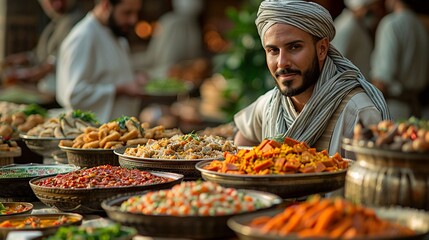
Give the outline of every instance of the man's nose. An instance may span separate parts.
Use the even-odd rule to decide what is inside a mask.
[[[277,67],[281,69],[290,68],[291,66],[290,58],[287,53],[283,52],[285,51],[280,51],[280,54],[278,56],[278,60]]]

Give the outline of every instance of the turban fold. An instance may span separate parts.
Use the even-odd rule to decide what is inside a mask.
[[[261,3],[257,14],[257,18],[255,22],[262,42],[264,46],[263,38],[267,30],[276,23],[282,23],[291,25],[320,38],[326,37],[331,41],[335,35],[335,29],[332,17],[328,11],[317,3],[294,0],[266,0]]]

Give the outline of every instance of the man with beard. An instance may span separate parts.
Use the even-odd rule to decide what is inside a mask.
[[[138,14],[141,7],[141,0],[96,0],[94,8],[82,21],[78,23],[61,45],[58,63],[57,101],[67,110],[80,109],[84,111],[92,111],[101,122],[107,122],[122,116],[135,116],[139,113],[140,101],[137,96],[141,93],[142,86],[146,81],[145,76],[141,74],[134,74],[132,68],[129,56],[129,47],[126,37],[132,30],[138,19]]]
[[[247,146],[256,145],[264,139],[281,136],[303,141],[319,150],[327,149],[330,155],[339,152],[345,156],[341,149],[341,137],[351,137],[356,124],[359,120],[365,125],[376,123],[383,119],[390,119],[383,96],[380,91],[365,80],[360,71],[348,60],[341,55],[329,42],[335,37],[335,30],[332,18],[327,10],[315,3],[303,1],[267,0],[261,3],[257,15],[256,24],[266,55],[267,66],[275,80],[277,86],[259,98],[249,106],[237,113],[234,118],[238,130],[235,137],[235,144]]]

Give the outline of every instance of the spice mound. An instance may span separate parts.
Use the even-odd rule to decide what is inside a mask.
[[[238,191],[233,188],[226,188],[212,182],[189,181],[175,185],[172,189],[153,191],[141,196],[135,196],[122,203],[120,209],[123,211],[134,213],[142,213],[148,215],[163,215],[186,216],[216,216],[227,215],[244,212],[254,211],[258,209],[267,207],[263,202],[243,192]]]
[[[235,152],[237,148],[232,141],[216,136],[199,136],[195,134],[188,134],[184,135],[175,135],[169,138],[165,138],[158,140],[149,140],[145,145],[141,145],[135,148],[127,148],[125,151],[125,155],[145,158],[164,159],[186,159],[190,160],[197,159],[207,159],[222,158],[224,152]]]
[[[157,176],[149,172],[137,170],[138,169],[128,169],[117,166],[103,165],[96,167],[74,171],[64,174],[59,174],[54,177],[47,178],[42,181],[37,182],[37,185],[45,187],[68,188],[100,188],[119,187],[145,185],[165,183],[172,181],[172,179],[164,177]]]
[[[203,168],[205,169],[222,173],[258,175],[275,174],[309,173],[328,172],[333,172],[348,168],[348,162],[343,159],[337,152],[334,156],[329,156],[326,150],[318,151],[314,148],[310,148],[305,142],[298,142],[292,139],[287,138],[282,144],[274,140],[264,140],[257,146],[250,149],[240,149],[237,154],[225,153],[224,155],[225,161],[214,160],[208,165]]]

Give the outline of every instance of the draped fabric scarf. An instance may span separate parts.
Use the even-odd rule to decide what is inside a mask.
[[[381,114],[383,119],[390,119],[385,100],[381,92],[367,81],[356,66],[351,63],[348,59],[344,58],[339,51],[330,45],[327,57],[312,96],[303,109],[300,114],[296,113],[290,98],[285,98],[276,87],[275,91],[270,101],[269,107],[265,111],[265,116],[270,116],[265,124],[267,124],[263,133],[264,137],[273,137],[281,134],[295,139],[299,141],[303,141],[311,145],[315,144],[326,128],[332,115],[340,104],[343,98],[353,89],[357,87],[362,87]],[[331,41],[335,35],[335,30],[332,18],[328,11],[324,8],[316,3],[297,0],[265,0],[261,4],[255,21],[261,40],[264,46],[264,34],[270,27],[277,23],[289,24],[320,38],[326,37]]]

